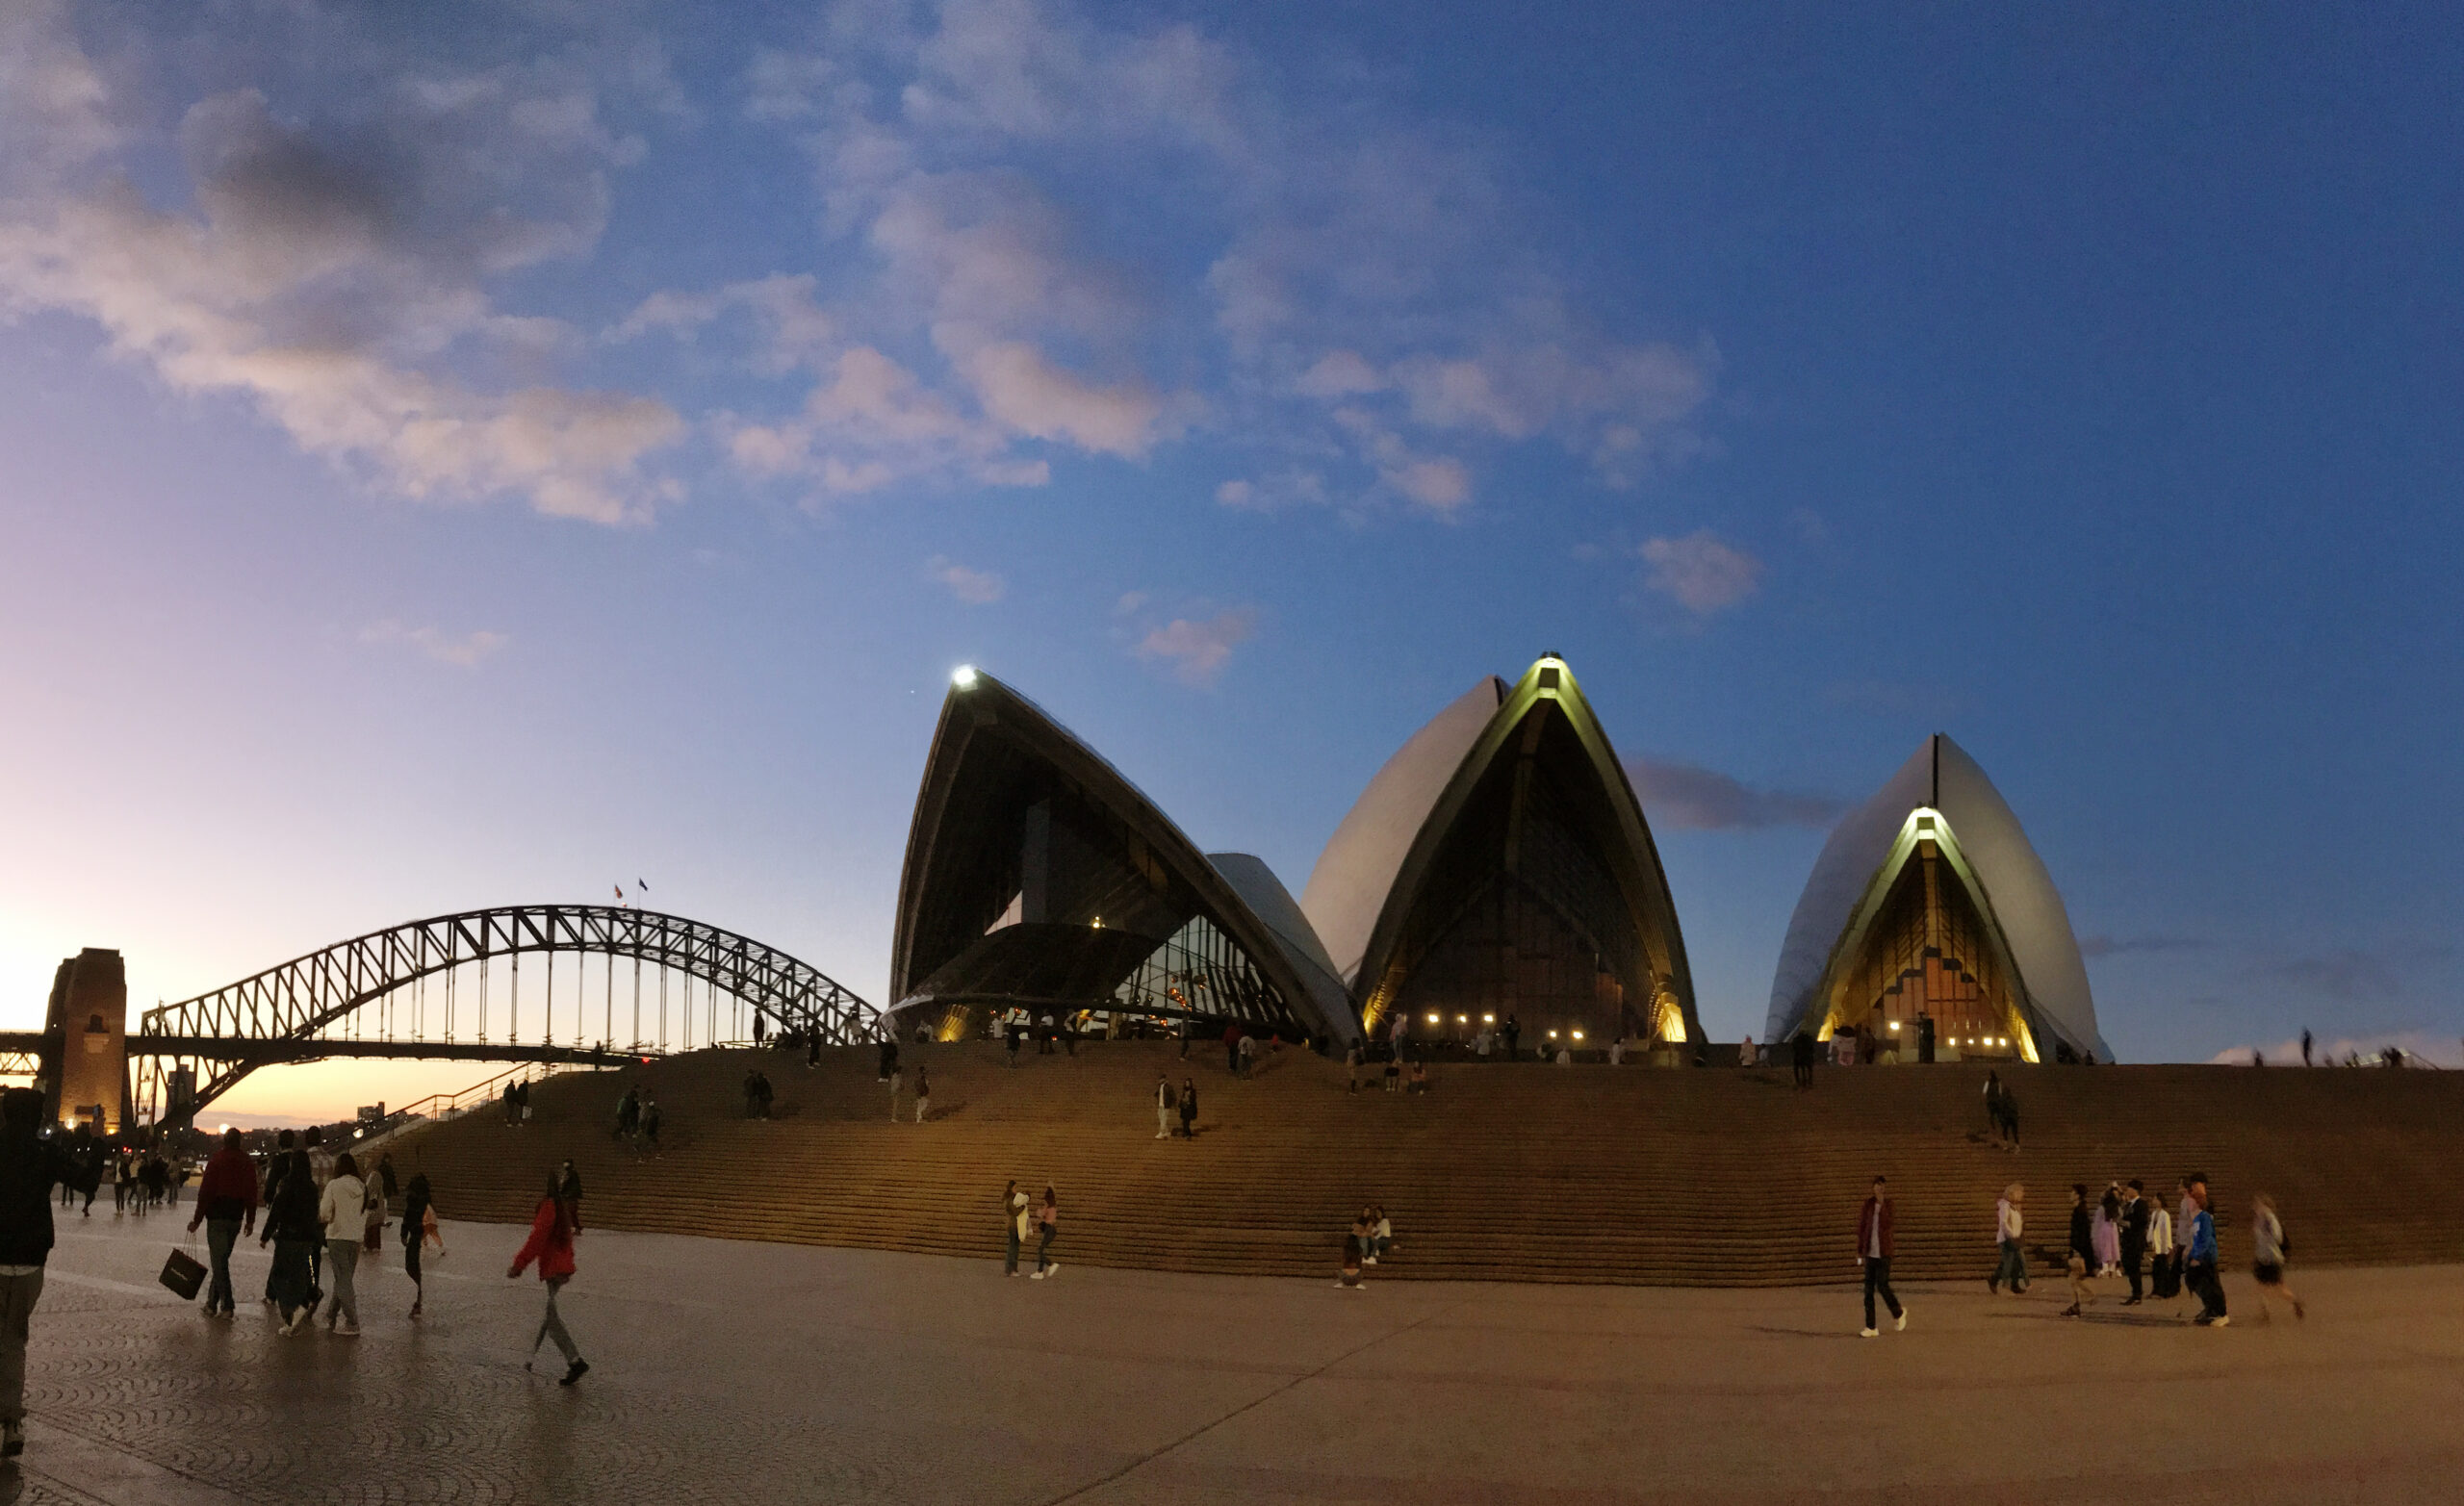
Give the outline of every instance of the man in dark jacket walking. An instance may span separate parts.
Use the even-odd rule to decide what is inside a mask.
[[[42,1096],[32,1088],[13,1088],[0,1094],[0,1457],[23,1452],[24,1365],[31,1314],[41,1295],[48,1254],[54,1242],[50,1194],[52,1187],[67,1179],[72,1170],[56,1146],[38,1136]]]
[[[2143,1293],[2142,1268],[2146,1252],[2147,1237],[2153,1210],[2152,1203],[2144,1196],[2143,1183],[2136,1178],[2127,1185],[2119,1238],[2120,1264],[2130,1293],[2122,1305],[2135,1305],[2142,1302]]]
[[[237,1238],[253,1231],[258,1206],[258,1188],[254,1167],[246,1154],[241,1131],[227,1129],[220,1146],[207,1161],[189,1229],[192,1234],[202,1221],[207,1227],[212,1277],[205,1308],[205,1315],[234,1315],[235,1304],[228,1261]]]
[[[1894,1319],[1894,1331],[1905,1330],[1906,1313],[1889,1285],[1889,1267],[1894,1249],[1893,1205],[1887,1195],[1886,1178],[1878,1174],[1873,1180],[1870,1195],[1861,1210],[1857,1243],[1864,1279],[1864,1324],[1860,1337],[1877,1338],[1875,1300],[1878,1292]]]

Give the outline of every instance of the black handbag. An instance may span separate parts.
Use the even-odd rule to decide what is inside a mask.
[[[206,1267],[184,1250],[174,1247],[168,1254],[159,1278],[162,1285],[185,1300],[194,1300],[206,1276]]]

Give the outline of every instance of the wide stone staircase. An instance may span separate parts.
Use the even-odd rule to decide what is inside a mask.
[[[1262,1056],[1251,1078],[1231,1077],[1221,1048],[1100,1040],[1050,1057],[976,1042],[903,1048],[910,1095],[920,1063],[933,1079],[932,1119],[916,1126],[911,1095],[892,1124],[873,1048],[834,1048],[810,1070],[798,1053],[714,1050],[539,1084],[525,1128],[485,1110],[393,1138],[398,1172],[427,1171],[446,1217],[526,1220],[555,1162],[573,1157],[585,1183],[585,1226],[998,1258],[1004,1183],[1058,1189],[1062,1233],[1053,1256],[1067,1263],[1219,1273],[1330,1276],[1352,1213],[1382,1203],[1399,1243],[1378,1277],[1759,1287],[1853,1280],[1856,1213],[1874,1173],[1887,1174],[1897,1208],[1897,1276],[1980,1278],[1990,1270],[1994,1197],[2013,1180],[2027,1184],[2028,1245],[2066,1245],[2069,1185],[2139,1178],[2169,1207],[2180,1172],[2206,1171],[2219,1202],[2226,1263],[2246,1267],[2250,1195],[2273,1193],[2300,1264],[2436,1263],[2464,1259],[2464,1073],[2159,1066],[2010,1068],[2025,1148],[1998,1150],[1985,1136],[1982,1065],[1821,1069],[1812,1092],[1794,1092],[1786,1070],[1438,1063],[1430,1094],[1347,1093],[1344,1067],[1293,1049]],[[664,1109],[661,1152],[650,1156],[613,1137],[617,1098],[638,1082]],[[1201,1108],[1194,1140],[1154,1138],[1157,1073],[1195,1080]],[[741,1083],[758,1065],[776,1085],[773,1119],[746,1119]]]

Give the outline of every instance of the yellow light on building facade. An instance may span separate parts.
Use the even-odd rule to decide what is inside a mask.
[[[1483,1013],[1482,1019],[1484,1024],[1494,1024],[1496,1021],[1496,1016],[1493,1012]]]
[[[1572,1038],[1576,1041],[1580,1042],[1584,1037],[1584,1034],[1579,1028],[1572,1031]]]
[[[1425,1015],[1426,1023],[1433,1025],[1440,1023],[1441,1017],[1439,1013],[1435,1011],[1430,1011]]]

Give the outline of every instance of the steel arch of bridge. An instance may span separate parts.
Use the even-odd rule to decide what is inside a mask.
[[[141,1038],[217,1036],[275,1040],[304,1039],[407,984],[470,964],[535,954],[598,955],[657,966],[694,977],[730,994],[787,1032],[817,1033],[825,1043],[849,1044],[876,1037],[879,1011],[834,980],[784,952],[717,927],[669,914],[629,907],[583,905],[537,905],[496,907],[415,921],[340,942],[202,995],[146,1011],[130,1050],[141,1050]],[[199,1082],[187,1106],[192,1111],[224,1093],[261,1061],[198,1058]],[[160,1094],[171,1066],[154,1056],[147,1087]]]

